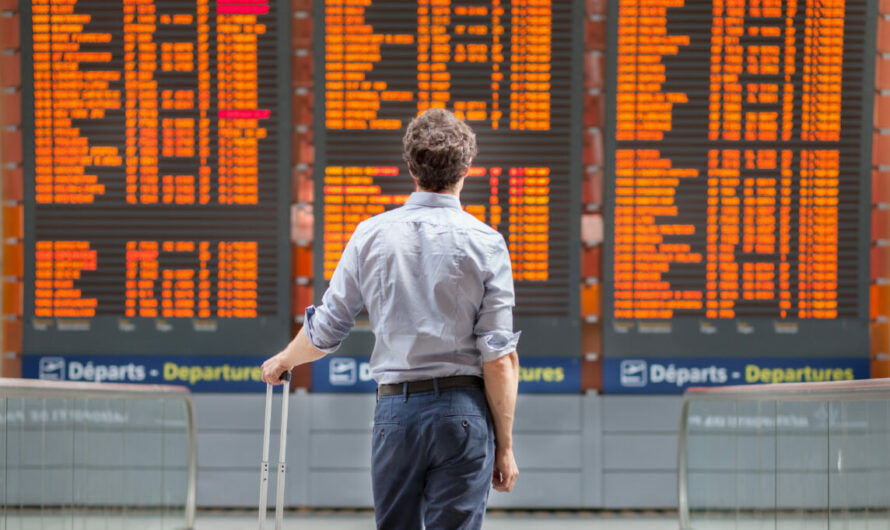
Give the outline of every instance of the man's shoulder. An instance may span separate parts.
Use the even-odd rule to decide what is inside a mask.
[[[398,207],[372,216],[358,223],[356,226],[352,237],[356,239],[356,242],[366,242],[374,239],[381,233],[387,230],[387,227],[392,225],[392,223],[399,222],[402,216],[401,212],[402,208]]]
[[[361,222],[357,225],[355,233],[365,238],[388,229],[393,223],[414,222],[420,221],[430,223],[448,225],[457,230],[472,232],[476,236],[495,245],[504,240],[502,234],[473,215],[464,210],[448,209],[446,216],[425,214],[422,210],[414,211],[406,211],[402,206],[373,216]]]
[[[465,210],[461,210],[458,214],[462,226],[466,228],[483,234],[488,237],[497,237],[502,238],[501,234],[490,226]]]
[[[356,233],[360,230],[367,233],[367,232],[382,228],[384,226],[389,223],[400,220],[402,207],[397,208],[376,214],[360,222],[356,227]]]

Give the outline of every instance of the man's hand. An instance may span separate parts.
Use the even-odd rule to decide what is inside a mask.
[[[284,383],[280,378],[283,373],[292,367],[286,365],[284,359],[284,352],[281,352],[267,359],[262,366],[262,380],[269,384],[276,385]]]
[[[262,380],[267,383],[274,385],[281,384],[280,376],[286,371],[291,370],[295,367],[302,364],[312,362],[324,356],[324,352],[314,347],[309,340],[304,327],[285,349],[265,361],[262,366]]]
[[[496,491],[505,492],[511,492],[513,488],[519,473],[515,460],[512,449],[496,449],[494,468],[493,472],[492,485]]]

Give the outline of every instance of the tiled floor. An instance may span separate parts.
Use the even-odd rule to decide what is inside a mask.
[[[484,530],[679,530],[676,515],[656,513],[639,515],[609,512],[509,512],[495,511],[487,515]],[[182,530],[184,526],[182,517],[169,512],[165,517],[145,512],[116,513],[67,513],[30,511],[26,513],[4,512],[0,506],[0,530]],[[773,513],[764,513],[759,516],[732,517],[726,516],[704,518],[698,516],[692,521],[691,528],[701,530],[890,530],[890,518],[886,515],[860,513],[836,514],[830,520],[824,515],[777,515]],[[365,511],[360,512],[322,511],[291,511],[286,513],[284,530],[374,530],[373,514]],[[258,526],[255,513],[247,511],[202,511],[198,513],[195,530],[255,530]],[[265,528],[273,530],[274,524],[270,513]]]
[[[677,530],[676,518],[670,515],[630,516],[609,513],[599,514],[594,512],[574,513],[512,513],[497,512],[487,515],[484,530]],[[162,522],[159,516],[144,513],[118,514],[84,514],[74,517],[69,514],[49,513],[7,514],[5,523],[0,512],[0,530],[179,530],[183,528],[182,520],[169,515]],[[284,528],[290,530],[375,530],[373,514],[369,512],[349,513],[321,511],[308,513],[286,512]],[[248,512],[213,512],[198,512],[195,530],[245,530],[256,529],[258,525],[255,514]],[[272,514],[267,518],[266,529],[274,529]]]

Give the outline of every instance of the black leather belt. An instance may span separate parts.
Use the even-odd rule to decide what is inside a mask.
[[[436,379],[435,384],[433,379],[414,381],[406,383],[384,384],[378,386],[377,391],[377,396],[384,396],[401,395],[405,393],[405,385],[407,385],[407,394],[430,392],[435,390],[437,385],[439,390],[470,387],[477,388],[483,388],[483,381],[480,377],[472,376],[450,376]]]

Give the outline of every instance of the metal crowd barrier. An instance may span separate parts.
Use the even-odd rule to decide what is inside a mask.
[[[715,528],[869,528],[890,528],[890,380],[870,380],[817,383],[802,383],[690,389],[685,393],[682,407],[678,452],[678,512],[681,530]]]
[[[0,379],[0,530],[27,528],[55,528],[62,520],[66,528],[97,528],[126,528],[133,524],[141,528],[167,528],[171,518],[175,528],[181,528],[183,516],[186,530],[194,528],[197,472],[197,445],[194,409],[190,394],[186,387],[153,385],[108,384],[11,379]]]

